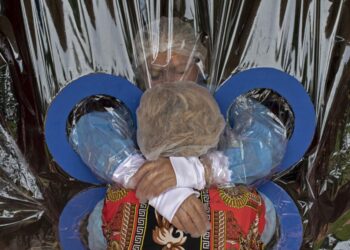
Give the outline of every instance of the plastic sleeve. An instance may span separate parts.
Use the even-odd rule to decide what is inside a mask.
[[[133,188],[130,184],[129,182],[131,178],[139,169],[145,162],[146,161],[142,155],[140,154],[134,154],[125,159],[118,167],[113,174],[112,179],[114,182],[119,184],[126,188]]]
[[[229,160],[227,156],[223,154],[224,153],[219,151],[216,151],[208,153],[204,156],[206,162],[208,162],[208,166],[205,167],[210,168],[206,171],[209,171],[207,183],[208,186],[213,185],[219,184],[230,183],[231,181],[231,172],[232,172],[229,168]]]
[[[232,107],[229,113],[229,120],[232,128],[227,127],[224,133],[223,140],[221,143],[220,148],[227,157],[229,162],[229,169],[231,172],[231,181],[234,183],[251,184],[260,179],[268,177],[283,159],[287,144],[286,129],[277,117],[269,111],[269,109],[252,99],[243,97],[239,97]]]
[[[137,158],[138,152],[132,139],[132,133],[130,132],[126,122],[121,121],[122,117],[118,117],[118,110],[115,110],[112,115],[110,112],[93,112],[83,115],[72,129],[69,140],[71,144],[84,163],[101,179],[109,183],[113,182],[114,175],[119,165],[126,161]],[[129,164],[125,164],[124,169]],[[134,160],[130,162],[134,163]]]

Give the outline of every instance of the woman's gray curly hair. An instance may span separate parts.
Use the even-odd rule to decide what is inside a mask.
[[[141,99],[140,105],[137,110],[137,120],[138,124],[137,135],[137,140],[141,151],[148,160],[155,160],[160,157],[179,156],[200,156],[208,152],[208,150],[217,146],[221,134],[225,126],[225,121],[214,98],[207,89],[191,82],[174,82],[168,83],[160,84],[146,91],[143,95]]]
[[[162,17],[159,19],[155,19],[147,25],[139,30],[135,38],[136,49],[135,64],[137,66],[144,63],[147,57],[152,56],[153,58],[157,56],[159,52],[172,51],[187,56],[197,58],[204,66],[207,54],[207,49],[201,44],[200,34],[197,34],[191,24],[176,17]]]

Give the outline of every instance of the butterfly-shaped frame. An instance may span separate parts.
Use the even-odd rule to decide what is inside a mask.
[[[105,95],[112,96],[124,103],[131,113],[135,125],[136,123],[136,110],[143,92],[124,78],[101,73],[97,73],[80,77],[69,84],[55,97],[48,110],[45,125],[45,132],[46,142],[53,157],[63,170],[76,179],[93,184],[102,184],[82,161],[70,145],[66,131],[67,120],[70,113],[81,100],[94,95]],[[311,142],[315,131],[316,117],[312,102],[301,84],[293,77],[281,71],[271,68],[254,68],[236,74],[226,80],[214,95],[225,118],[228,110],[236,97],[246,93],[253,89],[262,88],[271,89],[286,99],[294,114],[294,130],[288,142],[285,156],[281,164],[275,169],[275,173],[287,170],[303,157]],[[299,249],[302,239],[302,227],[301,220],[298,210],[293,201],[283,189],[272,182],[268,182],[259,187],[259,191],[265,194],[274,204],[279,218],[280,228],[280,237],[274,248],[278,249]],[[59,228],[61,245],[65,249],[85,249],[80,239],[78,227],[80,221],[84,216],[92,211],[98,201],[104,198],[105,188],[93,188],[82,192],[69,201],[61,215]]]

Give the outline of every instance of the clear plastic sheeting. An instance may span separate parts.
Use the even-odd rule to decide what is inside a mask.
[[[138,151],[133,141],[131,116],[125,107],[115,100],[113,106],[106,97],[96,96],[86,99],[79,103],[72,113],[72,126],[69,139],[76,152],[91,170],[105,182],[112,183],[125,187],[130,187],[129,180],[144,163],[145,159],[155,161],[162,157],[170,157],[171,164],[176,177],[176,188],[170,190],[164,189],[162,194],[149,200],[149,204],[155,208],[161,215],[171,221],[183,201],[190,195],[196,193],[191,187],[201,191],[205,186],[225,184],[231,185],[240,184],[251,184],[255,181],[267,178],[271,171],[282,162],[286,146],[286,130],[279,120],[264,106],[255,101],[242,97],[237,98],[228,115],[232,128],[227,128],[228,132],[221,137],[222,142],[222,149],[226,159],[226,163],[216,164],[218,160],[217,154],[210,154],[211,163],[205,165],[206,172],[198,157],[205,157],[209,151],[216,150],[221,135],[225,127],[225,120],[215,99],[207,89],[193,82],[185,81],[159,83],[146,91],[142,97],[137,112],[137,143],[143,156]],[[266,217],[268,232],[262,239],[266,244],[274,233],[276,218],[272,203],[266,200],[266,209],[270,211]],[[97,220],[101,223],[101,218],[94,216],[89,221],[89,228],[91,223],[98,224]],[[160,165],[152,171],[153,175],[164,166]],[[228,172],[225,181],[222,181],[224,171]]]
[[[349,141],[350,113],[349,73],[350,43],[349,16],[350,0],[334,1],[265,1],[253,0],[229,1],[195,0],[171,1],[48,1],[42,0],[2,1],[0,3],[0,71],[1,106],[0,121],[1,161],[0,178],[1,192],[0,245],[2,249],[25,249],[30,248],[59,249],[56,235],[58,217],[66,202],[78,191],[86,188],[87,184],[78,182],[64,174],[54,162],[46,149],[43,132],[44,120],[47,109],[55,95],[72,80],[92,72],[105,72],[124,77],[145,90],[149,85],[149,78],[139,74],[136,58],[137,38],[140,30],[149,30],[151,22],[164,16],[177,18],[193,26],[195,40],[208,49],[204,61],[188,61],[200,69],[200,75],[196,80],[215,92],[231,74],[254,67],[273,67],[286,72],[299,80],[311,96],[317,113],[317,130],[313,143],[304,158],[290,171],[274,178],[276,182],[284,187],[298,204],[304,225],[303,249],[340,249],[349,243],[350,201],[347,197],[350,191]],[[270,94],[262,90],[255,97],[260,100],[261,96]],[[150,65],[157,60],[153,51]],[[283,114],[287,110],[275,110],[275,114]],[[273,109],[284,108],[283,101]],[[173,67],[175,61],[167,62],[168,67]],[[154,75],[159,73],[159,66]]]
[[[113,176],[117,168],[121,165],[126,165],[130,158],[139,153],[133,140],[134,136],[135,128],[129,111],[122,103],[107,97],[99,96],[94,96],[79,103],[71,114],[72,122],[72,128],[68,127],[68,132],[67,136],[73,148],[87,166],[91,169],[94,174],[106,183],[113,183]],[[126,179],[130,179],[130,173],[127,173]],[[117,184],[127,184],[126,180]]]
[[[155,19],[146,20],[144,26],[139,27],[135,40],[133,63],[136,66],[135,71],[140,80],[144,78],[144,83],[148,88],[164,82],[185,81],[201,82],[206,76],[206,67],[208,50],[203,43],[207,38],[205,34],[195,30],[190,22],[185,22],[178,17],[169,17],[162,16]]]
[[[233,183],[241,183],[250,185],[254,183],[259,184],[270,176],[276,167],[282,162],[286,150],[287,142],[287,130],[280,119],[267,108],[253,99],[239,96],[232,105],[227,116],[229,125],[222,135],[219,149],[221,149],[228,158],[231,175],[230,181]]]

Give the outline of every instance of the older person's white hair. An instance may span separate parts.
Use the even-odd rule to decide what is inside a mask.
[[[139,66],[145,62],[147,58],[151,58],[155,59],[160,52],[168,52],[168,59],[169,61],[173,52],[193,58],[198,62],[204,65],[207,53],[207,48],[205,48],[201,42],[201,35],[196,33],[195,30],[189,22],[186,22],[176,17],[162,17],[159,19],[154,20],[140,30],[136,36],[135,41],[136,46],[135,65]]]

